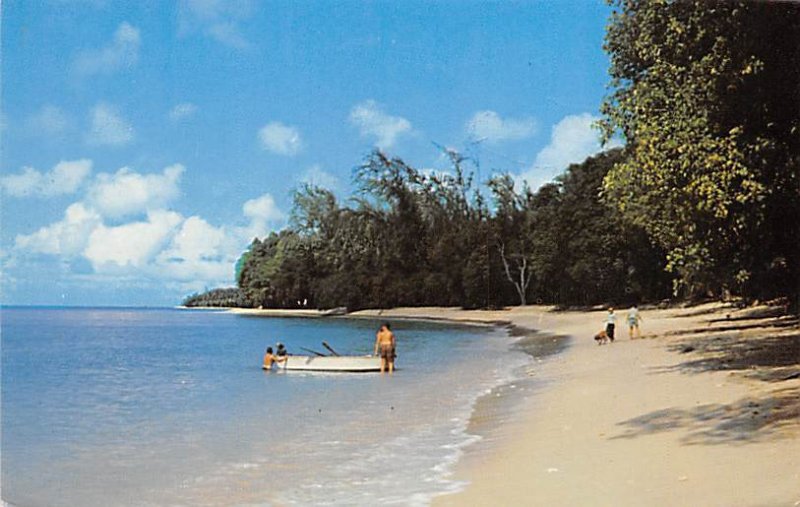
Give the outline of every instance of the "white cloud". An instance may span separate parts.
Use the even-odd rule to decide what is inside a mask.
[[[31,167],[24,167],[20,173],[3,176],[0,180],[0,188],[9,195],[16,197],[23,197],[37,194],[44,176],[38,171]]]
[[[285,214],[278,209],[273,197],[269,193],[245,202],[242,208],[243,214],[249,222],[243,226],[215,226],[198,216],[193,216],[184,220],[181,226],[168,245],[152,261],[150,269],[161,276],[181,283],[182,288],[196,290],[209,286],[230,284],[233,280],[235,262],[254,237],[262,237],[285,221]]]
[[[297,128],[280,123],[282,122],[273,121],[262,127],[258,132],[258,138],[263,149],[281,155],[292,156],[298,153],[302,147],[302,142],[300,134]]]
[[[95,228],[89,236],[86,248],[83,253],[85,258],[91,262],[96,272],[115,271],[120,267],[143,267],[164,247],[181,224],[182,218],[180,214],[170,211],[158,210],[148,213],[147,221],[134,222],[112,227],[108,227],[102,224]]]
[[[195,32],[200,32],[229,47],[237,49],[245,49],[250,47],[250,43],[241,32],[241,23],[250,18],[253,12],[253,2],[249,0],[183,0],[180,5],[179,16],[179,33],[184,35]]]
[[[171,109],[168,115],[170,120],[174,122],[178,122],[188,118],[195,114],[198,109],[196,105],[188,102],[178,104]]]
[[[269,194],[264,194],[257,198],[251,199],[245,202],[242,209],[245,216],[253,220],[274,221],[278,221],[283,219],[284,215],[277,206],[273,197]]]
[[[249,220],[246,226],[236,228],[235,233],[236,236],[245,240],[247,244],[255,237],[262,237],[285,221],[286,216],[278,207],[272,195],[268,194],[264,194],[256,198],[251,199],[245,202],[242,208],[243,215]]]
[[[180,195],[179,185],[181,177],[185,170],[184,165],[176,164],[165,168],[161,174],[143,174],[135,172],[126,167],[118,170],[115,174],[102,173],[97,175],[96,179],[90,187],[87,197],[87,202],[105,216],[118,217],[156,210],[164,207],[171,201]]]
[[[10,196],[19,197],[33,196],[48,197],[75,193],[92,170],[92,161],[87,159],[72,161],[62,161],[57,164],[47,173],[42,173],[31,167],[24,167],[20,173],[0,177],[0,188]]]
[[[399,136],[411,131],[412,127],[411,123],[405,118],[397,116],[392,116],[384,112],[380,106],[373,100],[367,100],[354,106],[350,113],[349,119],[352,124],[358,127],[362,137],[374,137],[376,146],[382,149],[387,149],[393,146]]]
[[[26,123],[28,130],[34,134],[48,138],[59,137],[69,129],[71,122],[68,116],[61,108],[49,104],[45,104],[36,112],[29,117]]]
[[[538,153],[532,166],[520,175],[520,179],[526,179],[531,187],[535,189],[548,182],[560,174],[571,164],[580,162],[603,149],[600,143],[600,135],[593,125],[599,119],[588,113],[565,116],[552,128],[550,142]],[[611,148],[619,145],[618,141],[613,141],[604,147]]]
[[[94,145],[123,146],[133,140],[134,136],[134,130],[131,124],[121,116],[118,110],[109,104],[99,103],[94,106],[90,112],[90,117],[91,125],[86,139],[89,144]]]
[[[340,180],[334,175],[323,170],[319,164],[315,164],[307,169],[300,178],[300,182],[318,186],[333,191],[339,190],[340,185]]]
[[[285,215],[278,207],[273,197],[269,194],[263,194],[262,196],[246,201],[242,207],[243,215],[250,220],[248,227],[240,229],[240,235],[251,239],[258,236],[263,236],[277,224],[281,223],[285,219]]]
[[[470,137],[475,140],[485,140],[491,143],[512,140],[519,140],[528,138],[532,136],[536,133],[537,127],[535,120],[529,117],[523,118],[503,118],[496,112],[489,110],[476,112],[467,123],[466,128]]]
[[[196,290],[211,286],[228,285],[233,282],[234,264],[254,236],[262,236],[280,225],[286,219],[269,193],[244,202],[241,217],[240,224],[215,226],[198,216],[186,216],[163,207],[147,210],[145,217],[122,223],[107,223],[108,210],[95,207],[106,205],[106,200],[124,195],[126,190],[141,196],[141,188],[151,190],[157,177],[168,186],[174,186],[183,168],[176,164],[159,175],[142,175],[124,168],[113,175],[98,175],[85,200],[69,205],[62,219],[28,235],[17,235],[12,260],[26,254],[49,255],[58,257],[65,269],[83,262],[91,272],[71,274],[85,282],[154,284],[184,290]],[[142,199],[133,199],[138,207],[146,207]]]
[[[71,205],[66,209],[63,219],[50,225],[41,228],[37,231],[29,235],[18,235],[15,240],[15,248],[34,253],[45,254],[68,257],[74,256],[82,252],[92,231],[101,224],[101,218],[98,213],[79,202]]]
[[[222,254],[230,251],[229,236],[223,228],[213,226],[199,216],[191,216],[183,222],[180,229],[174,237],[170,246],[160,254],[163,259],[179,259],[183,261],[219,261]]]
[[[110,74],[120,69],[133,66],[138,60],[141,42],[140,31],[129,23],[123,21],[115,32],[112,40],[104,47],[84,51],[78,54],[73,63],[73,68],[76,73],[82,76],[88,76],[98,74]]]
[[[186,219],[172,239],[171,244],[157,256],[154,261],[159,271],[169,270],[172,278],[186,282],[199,280],[226,283],[230,281],[235,261],[241,253],[245,243],[249,238],[238,238],[223,227],[215,227],[196,215]]]

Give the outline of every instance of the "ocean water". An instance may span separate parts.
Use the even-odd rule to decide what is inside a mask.
[[[259,367],[264,348],[282,340],[290,352],[301,353],[300,346],[319,350],[324,339],[341,353],[370,354],[378,322],[358,319],[304,319],[247,317],[221,312],[162,309],[6,308],[2,309],[2,500],[18,506],[213,505],[426,505],[433,496],[462,488],[449,474],[466,445],[478,438],[466,432],[471,410],[478,397],[510,379],[511,373],[529,362],[528,355],[509,347],[511,340],[505,332],[484,328],[398,321],[392,324],[398,339],[398,370],[395,375],[264,372]]]

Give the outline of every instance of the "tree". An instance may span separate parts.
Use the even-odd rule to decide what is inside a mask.
[[[605,176],[617,164],[624,161],[625,153],[620,149],[613,149],[588,158],[580,164],[571,164],[554,184],[542,186],[533,200],[534,220],[534,265],[539,285],[551,290],[542,292],[542,298],[549,301],[588,304],[600,302],[625,302],[642,298],[660,298],[668,295],[669,277],[664,271],[665,259],[664,252],[651,244],[643,228],[626,220],[621,213],[603,201],[601,193]]]
[[[531,215],[527,206],[532,194],[526,185],[521,196],[514,191],[514,181],[509,175],[497,176],[489,181],[489,186],[494,196],[496,208],[495,224],[496,228],[497,247],[502,263],[506,279],[514,286],[520,301],[520,305],[526,305],[528,292],[533,276],[533,271],[531,267],[531,250],[530,233],[532,228]]]
[[[611,170],[605,180],[605,196],[633,223],[642,227],[667,253],[667,269],[675,274],[674,293],[692,296],[733,292],[748,294],[793,291],[796,298],[800,271],[800,254],[796,240],[800,213],[800,96],[796,88],[800,78],[800,5],[787,2],[739,2],[615,0],[604,46],[611,56],[611,92],[602,106],[604,118],[601,122],[606,139],[619,132],[627,142],[626,157]],[[758,282],[783,279],[779,286]]]

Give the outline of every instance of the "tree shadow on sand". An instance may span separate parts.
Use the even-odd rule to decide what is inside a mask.
[[[756,442],[768,439],[791,437],[793,433],[784,429],[800,427],[800,329],[796,316],[785,315],[772,309],[759,309],[708,321],[708,327],[674,332],[670,336],[681,337],[669,345],[670,350],[681,353],[686,360],[670,366],[652,369],[653,374],[667,372],[698,373],[712,371],[722,371],[771,384],[773,388],[762,394],[741,399],[729,404],[706,404],[688,408],[674,407],[656,411],[621,422],[623,433],[612,438],[623,439],[675,430],[687,431],[682,442],[692,445],[707,445]]]
[[[773,328],[777,330],[793,328],[797,327],[800,322],[797,317],[789,316],[781,316],[783,317],[769,319],[768,321],[754,321],[751,319],[735,318],[727,319],[717,319],[709,320],[709,325],[705,327],[699,327],[675,330],[664,333],[667,337],[703,334],[711,332],[728,332],[737,331],[760,330],[766,328]],[[740,322],[748,319],[749,322]]]
[[[793,331],[762,337],[743,337],[739,334],[719,334],[680,341],[671,345],[669,349],[686,354],[691,354],[692,359],[661,369],[665,371],[681,371],[691,373],[710,371],[729,371],[736,372],[746,377],[771,382],[778,382],[800,377],[800,331]]]
[[[794,438],[793,434],[782,430],[796,425],[800,417],[800,386],[781,389],[763,398],[747,397],[730,404],[705,404],[690,409],[678,408],[670,408],[656,411],[618,423],[624,428],[622,433],[611,439],[628,439],[675,430],[683,430],[689,433],[680,440],[686,445],[712,445],[737,443],[742,444],[777,438]]]

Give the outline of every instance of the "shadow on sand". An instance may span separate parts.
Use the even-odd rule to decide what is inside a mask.
[[[618,423],[624,431],[611,439],[627,439],[681,429],[688,434],[680,440],[687,445],[710,445],[757,442],[768,439],[781,438],[793,438],[793,434],[780,430],[797,425],[800,415],[800,386],[780,389],[763,398],[750,397],[741,399],[731,404],[705,404],[690,409],[680,408],[670,408],[656,411]]]
[[[787,438],[792,434],[781,430],[790,427],[800,427],[800,351],[800,327],[796,316],[786,315],[772,308],[736,312],[723,318],[708,319],[708,327],[676,331],[667,336],[680,337],[669,346],[670,350],[685,354],[686,360],[671,366],[653,369],[654,374],[670,371],[693,373],[712,371],[727,371],[747,378],[770,383],[774,387],[762,395],[744,398],[729,404],[705,404],[689,408],[675,407],[652,412],[619,423],[623,430],[615,439],[629,438],[675,430],[686,431],[683,442],[690,445],[707,445],[756,442],[769,438]]]
[[[710,371],[727,371],[736,372],[746,377],[771,382],[779,382],[800,377],[800,331],[787,332],[761,337],[743,337],[738,334],[715,334],[711,336],[681,341],[670,346],[671,350],[691,355],[692,359],[661,369],[667,371],[681,371],[691,373]]]

